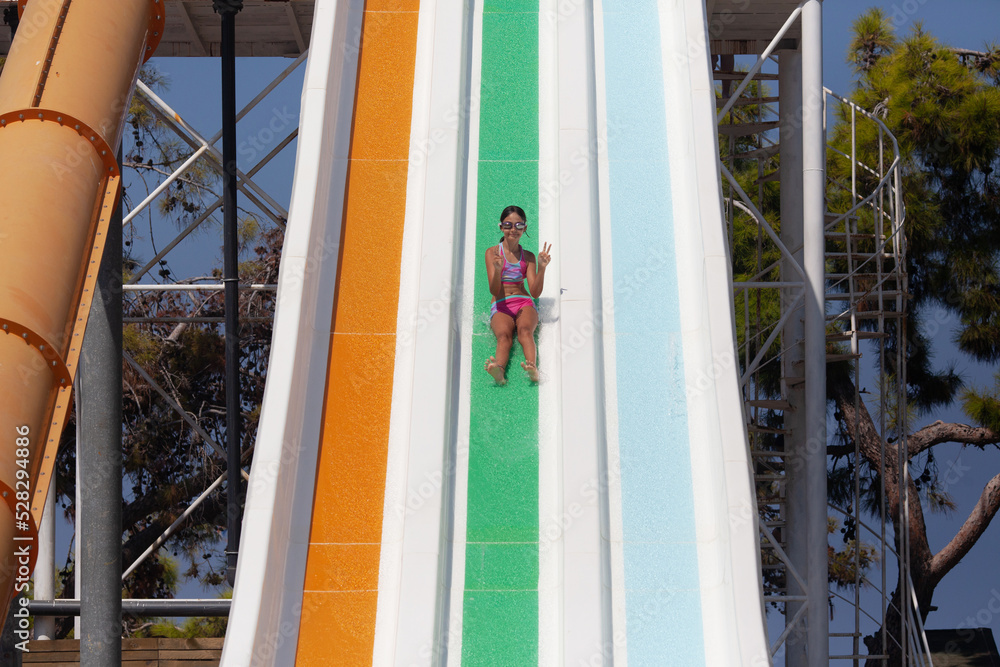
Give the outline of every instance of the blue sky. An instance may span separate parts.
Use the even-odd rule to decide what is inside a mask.
[[[899,34],[904,35],[919,21],[945,44],[981,50],[987,42],[1000,41],[1000,3],[995,0],[901,0],[878,3],[854,0],[827,0],[824,4],[824,73],[826,86],[842,94],[850,94],[853,75],[845,60],[852,22],[866,7],[879,6],[893,19]],[[954,627],[987,625],[1000,635],[1000,617],[989,609],[1000,609],[1000,575],[995,564],[1000,542],[1000,526],[993,525],[968,557],[943,582],[934,598],[940,609],[928,618],[928,627]],[[220,128],[221,109],[217,96],[220,71],[218,59],[153,59],[153,64],[171,78],[170,90],[163,95],[170,105],[206,137]],[[995,451],[980,452],[952,447],[938,452],[938,466],[957,482],[952,487],[958,508],[952,515],[929,517],[931,547],[935,550],[946,544],[977,499],[986,481],[1000,470],[1000,458]],[[301,80],[304,67],[300,68],[239,125],[240,167],[247,171],[251,154],[264,154],[282,138],[272,131],[290,116],[298,117]],[[221,226],[216,226],[186,240],[168,259],[175,276],[203,275],[206,265],[221,265]],[[238,64],[238,105],[246,103],[291,61],[279,59],[241,59]],[[295,141],[256,178],[280,202],[286,205],[291,192]],[[991,383],[994,369],[979,368],[957,354],[948,340],[955,318],[945,315],[940,318],[939,359],[942,363],[955,362],[959,371],[981,386]],[[947,421],[968,421],[956,408],[921,421],[918,426],[938,418]],[[167,230],[155,232],[158,248],[170,238]],[[144,197],[138,184],[130,187],[130,195],[136,202]],[[149,230],[144,222],[139,225],[148,238]],[[181,594],[196,595],[197,591],[185,591]]]

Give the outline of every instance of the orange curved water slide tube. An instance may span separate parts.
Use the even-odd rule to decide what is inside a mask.
[[[115,157],[125,115],[140,65],[154,50],[164,26],[163,0],[19,0],[20,23],[0,79],[0,155],[6,196],[0,211],[0,332],[0,408],[0,496],[5,502],[0,504],[0,618],[5,617],[12,595],[26,590],[37,550],[36,530],[51,478],[57,446],[71,399],[72,386],[109,221],[120,193],[120,177]],[[27,628],[27,610],[23,607],[14,612]]]

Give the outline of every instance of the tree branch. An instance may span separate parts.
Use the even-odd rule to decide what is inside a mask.
[[[884,475],[886,499],[888,503],[888,512],[899,533],[900,507],[904,491],[913,500],[909,505],[910,554],[914,569],[919,572],[927,567],[932,555],[927,539],[926,523],[916,487],[911,480],[905,488],[900,489],[897,456],[899,444],[889,445],[885,443],[863,401],[856,407],[854,401],[855,387],[853,381],[845,375],[828,376],[828,387],[829,397],[834,400],[841,415],[839,421],[846,426],[849,437],[857,437],[860,454],[877,470],[882,459],[885,466]],[[854,425],[858,425],[858,434],[854,433]]]
[[[946,546],[932,557],[929,569],[929,574],[934,582],[940,581],[968,552],[985,531],[1000,507],[1000,473],[986,484],[979,500],[958,532]]]
[[[938,444],[953,442],[973,445],[981,448],[991,444],[1000,443],[1000,435],[987,427],[975,427],[958,423],[946,423],[939,420],[919,430],[907,438],[907,450],[910,458]]]

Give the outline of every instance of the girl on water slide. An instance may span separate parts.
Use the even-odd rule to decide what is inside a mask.
[[[533,334],[538,324],[538,315],[535,301],[543,291],[545,269],[551,260],[551,244],[544,244],[537,256],[521,247],[519,241],[527,228],[525,212],[519,206],[507,206],[501,214],[500,225],[503,235],[498,245],[487,249],[485,257],[489,289],[492,296],[491,309],[491,327],[497,340],[496,353],[486,361],[485,368],[499,386],[506,383],[505,373],[515,330],[526,360],[520,364],[532,382],[538,382],[537,352]],[[527,279],[527,291],[524,283]]]

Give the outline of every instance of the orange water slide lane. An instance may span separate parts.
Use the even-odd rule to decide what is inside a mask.
[[[372,665],[385,484],[408,161],[419,0],[368,0],[365,6],[349,162],[324,411],[296,660],[296,665]]]

